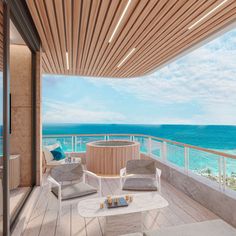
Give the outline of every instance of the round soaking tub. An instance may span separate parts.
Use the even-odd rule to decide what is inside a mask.
[[[135,159],[140,159],[140,145],[138,142],[121,140],[112,140],[107,141],[103,141],[99,141],[91,142],[86,144],[86,164],[88,170],[100,175],[119,175],[120,169],[125,167],[128,160]]]

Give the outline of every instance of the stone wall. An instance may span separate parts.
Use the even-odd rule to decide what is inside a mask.
[[[236,227],[236,199],[221,192],[201,182],[196,179],[181,172],[157,160],[156,161],[158,166],[162,171],[162,178],[166,180],[176,188],[180,190],[190,197],[194,200],[198,202],[202,205],[210,210],[224,220],[229,223]],[[144,159],[150,158],[143,154],[142,154],[141,158],[146,158]]]
[[[41,79],[42,73],[42,55],[41,51],[40,51],[36,53],[36,128],[36,177],[36,185],[41,185],[42,181],[42,176],[43,172],[42,165],[42,77]]]
[[[27,46],[21,45],[10,45],[10,72],[11,76],[10,79],[11,101],[11,124],[12,132],[10,138],[10,150],[11,154],[20,154],[20,160],[21,176],[20,180],[21,186],[30,186],[32,181],[31,164],[32,166],[32,139],[31,141],[32,133],[32,92],[31,69],[32,65],[31,52]]]

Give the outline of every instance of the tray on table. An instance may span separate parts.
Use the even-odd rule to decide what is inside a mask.
[[[123,207],[127,207],[128,206],[128,202],[126,201],[124,197],[120,197],[119,199],[118,197],[118,202],[115,202],[115,199],[112,199],[112,203],[110,205],[106,199],[105,202],[105,203],[108,209],[113,208]]]

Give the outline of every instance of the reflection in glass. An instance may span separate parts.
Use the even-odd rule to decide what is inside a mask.
[[[31,95],[32,81],[31,74],[32,60],[32,54],[29,48],[28,48],[14,24],[10,22],[10,75],[11,110],[10,123],[11,123],[10,146],[9,173],[10,203],[10,216],[11,222],[16,218],[17,213],[27,196],[31,188],[32,182],[31,166],[32,144],[31,136],[32,134],[32,125],[31,121],[32,113],[32,99]]]
[[[4,233],[2,232],[3,228],[3,187],[2,183],[3,171],[3,128],[3,26],[3,5],[1,0],[0,2],[0,46],[0,235],[1,235]]]

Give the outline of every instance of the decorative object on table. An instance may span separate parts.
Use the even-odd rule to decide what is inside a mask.
[[[133,201],[133,197],[132,194],[129,198],[129,202],[132,202]]]
[[[104,207],[104,203],[102,203],[104,202],[100,203],[100,209],[103,209]]]
[[[105,200],[105,203],[108,209],[113,208],[123,207],[127,207],[128,206],[128,202],[126,201],[124,197],[119,197],[121,198],[110,198]]]

